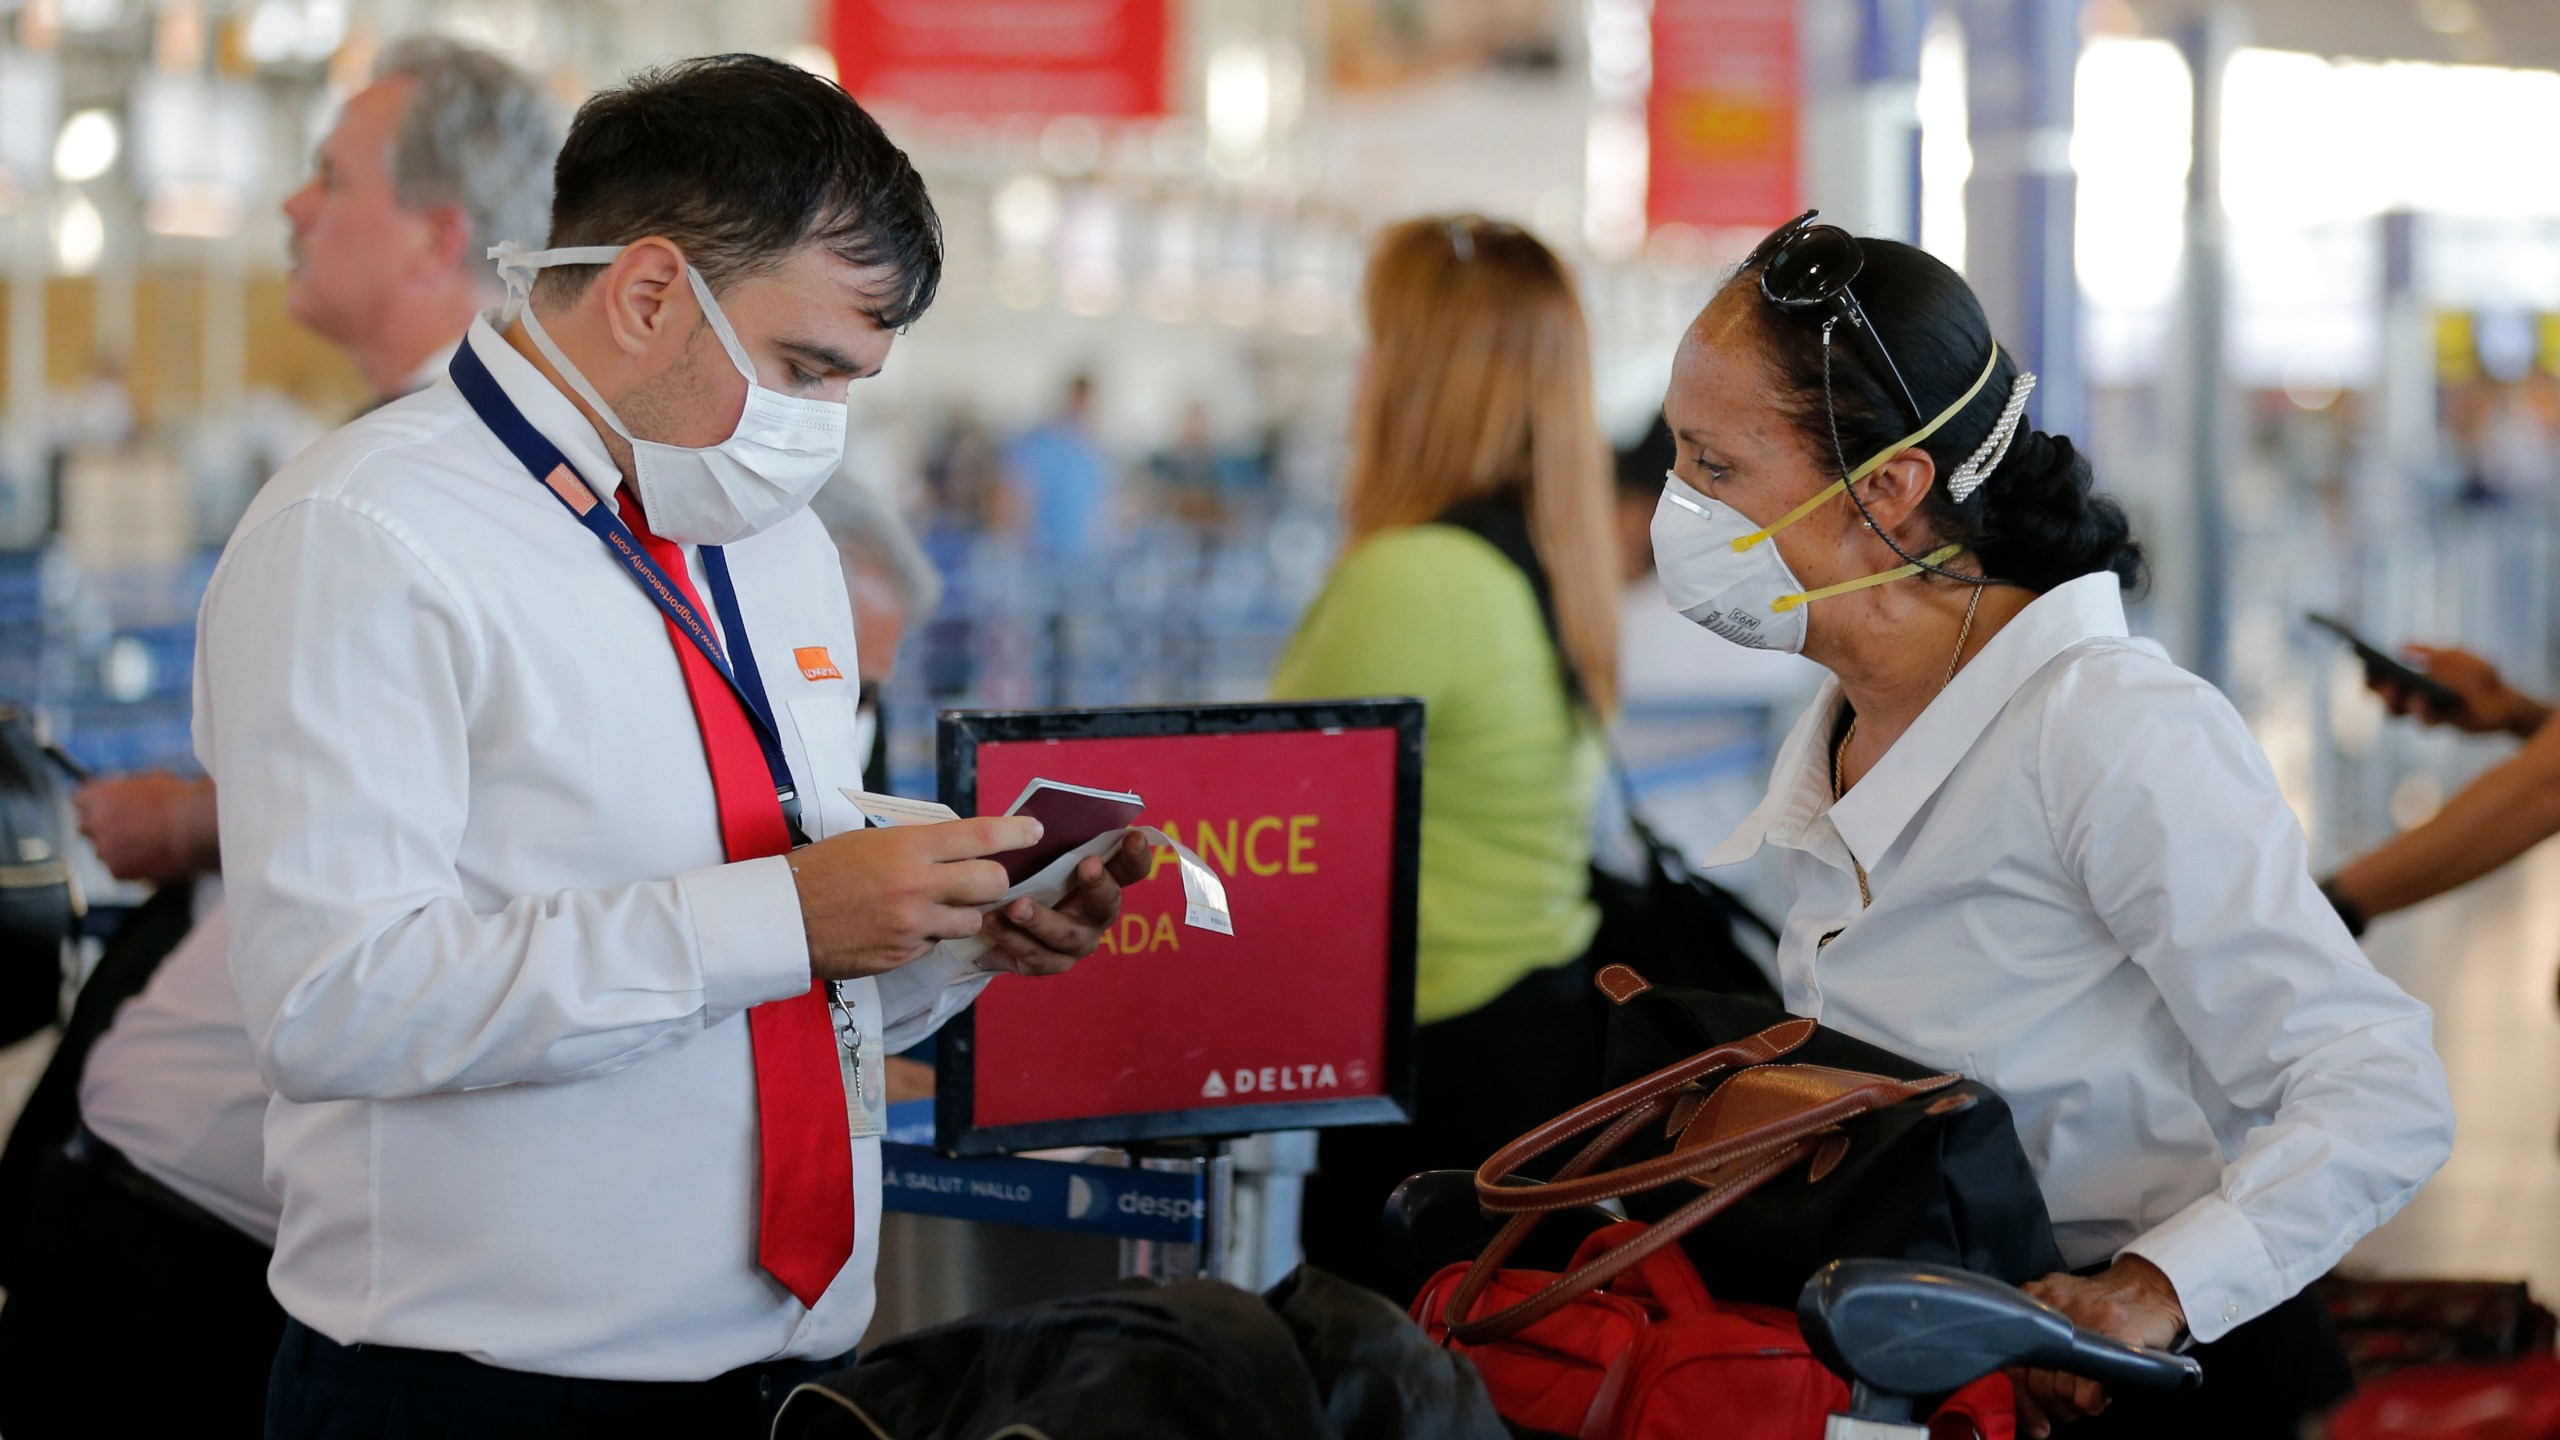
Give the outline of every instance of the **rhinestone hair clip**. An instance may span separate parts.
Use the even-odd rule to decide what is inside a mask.
[[[2021,370],[2017,374],[1999,419],[1983,443],[1948,479],[1948,493],[1958,504],[1968,500],[2006,456],[2023,417],[2026,403],[2039,381],[2034,373]]]

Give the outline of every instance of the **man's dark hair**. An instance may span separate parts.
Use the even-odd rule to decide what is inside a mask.
[[[943,257],[941,226],[919,174],[873,118],[833,82],[784,62],[748,53],[692,58],[643,71],[621,87],[597,93],[578,109],[555,164],[549,246],[623,245],[655,234],[675,242],[715,292],[772,267],[805,244],[817,243],[851,264],[890,271],[871,314],[884,328],[901,329],[925,311],[937,292]],[[544,270],[537,285],[547,305],[573,301],[601,267],[571,266]]]

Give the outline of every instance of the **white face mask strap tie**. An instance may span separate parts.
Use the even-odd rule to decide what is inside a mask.
[[[611,427],[627,441],[635,438],[577,369],[570,365],[526,302],[537,271],[555,266],[612,263],[627,247],[615,246],[568,247],[528,252],[515,242],[507,241],[491,246],[487,252],[507,286],[507,300],[499,321],[501,327],[522,318],[536,346],[577,393],[600,413]],[[757,376],[741,344],[698,269],[688,264],[685,272],[702,311],[731,361],[753,387]]]
[[[486,253],[506,287],[507,297],[499,322],[501,328],[523,314],[536,273],[542,269],[571,264],[609,264],[621,254],[622,246],[589,246],[527,251],[520,243],[510,240],[491,245]]]
[[[487,252],[509,292],[504,325],[520,324],[558,383],[587,407],[597,424],[630,444],[624,477],[660,534],[674,542],[717,546],[763,532],[803,508],[841,463],[848,421],[845,400],[791,395],[762,386],[734,329],[698,268],[685,264],[686,281],[730,362],[745,382],[745,396],[727,437],[712,445],[684,445],[638,437],[555,341],[528,300],[539,271],[556,265],[605,265],[628,253],[629,246],[564,247],[530,253],[517,244],[500,244]],[[696,336],[684,331],[681,337],[688,357]]]
[[[504,241],[490,247],[487,253],[507,287],[507,301],[499,322],[503,327],[527,312],[526,302],[537,271],[562,265],[609,264],[620,256],[626,246],[587,246],[528,251],[515,241]],[[757,380],[755,371],[743,347],[699,270],[688,263],[685,273],[704,316],[736,368],[752,385]],[[538,337],[537,344],[558,363],[552,349]]]
[[[757,382],[756,371],[704,278],[697,269],[688,264],[687,275],[704,316],[711,326],[734,365],[753,387]]]
[[[1861,465],[1767,527],[1733,541],[1735,551],[1748,551],[1794,524],[1855,483],[1866,478],[1899,453],[1926,440],[1973,402],[1990,380],[2001,351],[1995,341],[1984,369],[1975,382],[1959,397],[1919,429],[1885,447]]]
[[[526,301],[536,272],[555,264],[609,264],[620,252],[621,247],[577,247],[528,253],[513,242],[500,242],[488,250],[508,288],[508,299],[500,318],[501,327],[520,318],[535,345],[556,372],[625,441],[637,444],[637,440],[577,367],[566,358]]]

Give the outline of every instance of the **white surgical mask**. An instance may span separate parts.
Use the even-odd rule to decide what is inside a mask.
[[[1813,590],[1806,590],[1779,553],[1774,537],[1871,474],[1900,452],[1927,439],[1972,401],[1987,382],[2000,354],[1997,345],[1974,385],[1920,429],[1892,443],[1769,526],[1757,528],[1735,508],[1709,498],[1668,472],[1651,530],[1657,570],[1668,602],[1678,613],[1727,640],[1749,647],[1791,653],[1802,652],[1807,628],[1806,606],[1816,601],[1906,578],[1953,558],[1963,547],[1951,544],[1914,563]]]
[[[535,272],[551,266],[611,263],[623,246],[576,247],[528,252],[509,242],[489,250],[509,293],[500,328],[520,317],[538,349],[578,394],[633,448],[633,486],[652,530],[668,540],[722,546],[766,530],[801,509],[837,470],[845,444],[848,416],[846,403],[789,396],[760,385],[750,360],[701,274],[688,264],[686,274],[705,316],[748,388],[743,409],[731,437],[713,446],[693,449],[636,437],[550,338],[526,302]]]

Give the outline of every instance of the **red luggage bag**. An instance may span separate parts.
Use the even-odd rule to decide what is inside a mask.
[[[1818,1440],[1830,1415],[1848,1406],[1849,1387],[1810,1353],[1793,1314],[1773,1307],[1716,1302],[1679,1246],[1664,1246],[1610,1282],[1501,1339],[1471,1346],[1452,1340],[1444,1316],[1469,1267],[1454,1264],[1435,1276],[1415,1302],[1412,1313],[1435,1339],[1472,1358],[1501,1416],[1517,1426],[1585,1440],[1665,1440],[1709,1435],[1724,1440]],[[1958,1392],[1929,1423],[1934,1440],[2014,1440],[2013,1392],[2005,1377],[1993,1374]],[[1505,1269],[1486,1288],[1483,1304],[1502,1309],[1549,1289],[1557,1274]],[[1568,1269],[1578,1269],[1648,1232],[1641,1222],[1623,1222],[1586,1238]]]
[[[1813,1021],[1793,1017],[1756,1034],[1709,1048],[1599,1097],[1507,1145],[1478,1170],[1475,1189],[1482,1209],[1510,1218],[1475,1261],[1441,1271],[1417,1299],[1411,1313],[1435,1338],[1471,1354],[1502,1416],[1516,1425],[1591,1440],[1713,1435],[1722,1440],[1817,1440],[1833,1411],[1848,1408],[1848,1387],[1815,1358],[1787,1310],[1714,1301],[1679,1241],[1778,1175],[1803,1166],[1815,1185],[1834,1172],[1854,1141],[1846,1126],[1866,1113],[1941,1092],[1958,1078],[1947,1074],[1908,1080],[1829,1067],[1773,1064],[1817,1031]],[[1543,1216],[1665,1187],[1683,1186],[1689,1197],[1656,1225],[1621,1221],[1590,1237],[1561,1274],[1504,1268]],[[1967,1388],[1946,1410],[1948,1440],[2012,1440],[2014,1421],[2006,1378],[1992,1375]],[[1674,1139],[1673,1153],[1613,1169],[1602,1168],[1638,1131],[1658,1124]],[[1520,1168],[1570,1139],[1598,1132],[1547,1181],[1525,1179]]]

